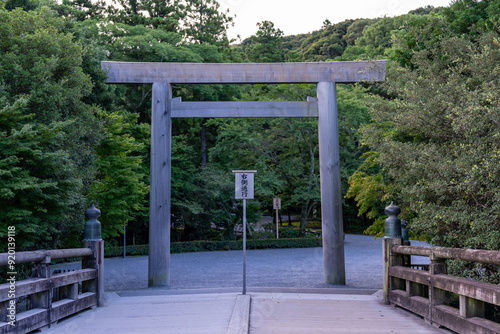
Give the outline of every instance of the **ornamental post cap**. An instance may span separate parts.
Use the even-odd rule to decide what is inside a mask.
[[[85,217],[88,219],[86,220],[96,219],[101,216],[101,211],[94,206],[94,204],[91,204],[90,208],[85,211]]]
[[[101,211],[92,204],[90,208],[85,211],[85,215],[87,219],[85,223],[84,230],[84,241],[97,241],[102,240],[101,233],[101,225],[97,218],[101,215]]]
[[[401,209],[391,201],[391,204],[385,208],[385,213],[389,216],[396,216],[400,214],[401,213]]]
[[[397,216],[402,210],[391,201],[391,204],[385,208],[385,212],[389,217],[385,221],[385,237],[394,238],[401,238],[402,231],[401,228],[401,221]]]

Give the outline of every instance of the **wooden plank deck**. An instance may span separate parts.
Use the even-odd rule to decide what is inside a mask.
[[[361,334],[396,333],[414,334],[451,333],[434,327],[415,315],[404,310],[383,304],[383,299],[381,291],[373,295],[337,295],[301,294],[252,294],[250,318],[250,334],[271,333],[318,333],[357,333]]]
[[[119,296],[115,294],[107,294],[107,306],[86,311],[62,321],[43,332],[48,334],[113,333],[211,333],[246,333],[248,324],[238,327],[237,321],[249,322],[248,332],[253,334],[264,333],[399,333],[411,334],[450,333],[431,326],[418,317],[400,309],[384,305],[380,293],[369,295],[310,294],[288,293],[252,293],[249,298],[233,293],[195,294],[191,295]],[[243,305],[250,302],[250,307]],[[248,313],[249,309],[251,315],[238,313]]]
[[[199,295],[172,295],[129,297],[116,297],[109,301],[107,306],[86,311],[73,317],[66,319],[46,330],[42,333],[59,334],[82,334],[93,333],[112,334],[116,333],[127,334],[170,333],[174,334],[187,333],[226,333],[233,312],[237,294],[201,294]]]

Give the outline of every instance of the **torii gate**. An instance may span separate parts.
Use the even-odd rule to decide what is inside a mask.
[[[384,81],[386,61],[378,61],[298,63],[169,63],[101,62],[102,69],[109,71],[107,83],[153,84],[152,95],[151,140],[151,169],[148,286],[169,286],[170,277],[171,141],[171,118],[196,117],[202,118],[215,117],[319,117],[319,126],[320,172],[324,277],[325,283],[345,285],[345,270],[340,169],[336,83],[350,83],[366,81]],[[317,99],[304,102],[183,102],[178,99],[172,99],[171,84],[290,84],[293,83],[317,83]]]

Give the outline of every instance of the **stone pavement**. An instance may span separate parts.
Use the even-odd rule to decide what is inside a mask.
[[[322,248],[277,249],[247,250],[247,287],[320,288],[335,288],[339,286],[324,284]],[[176,254],[171,255],[170,290],[196,289],[234,288],[242,286],[242,251],[216,251],[207,252]],[[371,236],[346,234],[345,241],[346,286],[352,288],[382,289],[383,283],[382,238],[375,239]],[[148,260],[147,256],[137,257],[118,258],[104,259],[105,291],[119,291],[148,289]],[[429,262],[428,258],[412,258],[412,263]],[[412,245],[425,246],[423,242],[412,241]]]

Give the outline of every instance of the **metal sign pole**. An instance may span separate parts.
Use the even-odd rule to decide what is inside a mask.
[[[276,238],[279,239],[279,228],[278,223],[279,215],[278,210],[281,209],[281,198],[273,198],[273,208],[276,209]]]
[[[126,223],[124,223],[124,237],[123,241],[124,239],[123,254],[123,258],[126,258]]]
[[[247,226],[246,217],[246,199],[243,199],[243,290],[242,294],[245,295],[246,293],[246,224]]]
[[[233,173],[235,173],[235,198],[243,200],[243,262],[243,290],[242,294],[245,295],[246,293],[246,232],[247,228],[246,211],[246,199],[254,199],[254,174],[257,170],[233,170]]]
[[[278,209],[276,209],[276,236],[278,240],[279,238],[279,230],[278,221],[279,217],[278,213]]]

